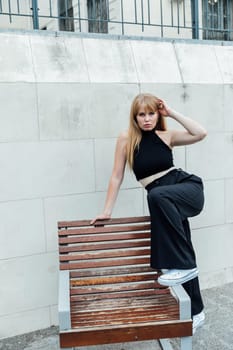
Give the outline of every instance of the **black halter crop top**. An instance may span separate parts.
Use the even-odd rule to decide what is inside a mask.
[[[142,131],[142,138],[139,145],[135,150],[134,155],[133,171],[138,181],[142,179],[160,172],[168,169],[173,166],[173,157],[171,148],[165,143],[163,141],[157,134],[154,129],[150,131]]]

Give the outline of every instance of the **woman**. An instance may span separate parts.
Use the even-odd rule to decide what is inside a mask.
[[[195,255],[191,240],[191,235],[188,218],[199,214],[203,207],[204,201],[202,180],[197,176],[175,168],[173,163],[172,148],[176,146],[192,144],[201,140],[206,136],[206,131],[200,124],[170,108],[164,101],[150,94],[139,94],[132,102],[129,127],[128,131],[121,134],[117,140],[113,170],[110,180],[103,212],[91,221],[92,225],[97,220],[109,219],[123,179],[126,162],[133,171],[137,179],[146,189],[148,193],[148,203],[151,219],[151,268],[162,269],[162,274],[157,281],[161,284],[167,286],[182,284],[191,299],[191,309],[193,320],[193,334],[204,322],[204,315],[202,298],[200,292]],[[184,130],[167,130],[165,120],[168,116],[183,126]]]

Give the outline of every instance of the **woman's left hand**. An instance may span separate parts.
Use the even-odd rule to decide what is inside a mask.
[[[170,114],[171,109],[170,108],[166,103],[164,100],[160,99],[158,105],[158,109],[161,115],[165,117],[169,116]]]

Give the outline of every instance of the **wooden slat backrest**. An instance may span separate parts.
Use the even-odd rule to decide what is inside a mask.
[[[158,285],[157,280],[157,271],[150,269],[150,217],[147,216],[132,218],[120,218],[101,221],[98,221],[95,226],[90,225],[90,220],[70,221],[58,222],[59,234],[59,243],[60,265],[61,270],[70,269],[71,285],[71,301],[84,300],[95,300],[103,298],[117,298],[133,296],[138,296],[167,293],[166,289]]]
[[[60,270],[69,269],[69,270],[78,269],[100,267],[119,266],[141,264],[148,264],[150,253],[150,218],[148,217],[127,218],[113,219],[97,222],[95,226],[90,225],[90,221],[86,220],[79,221],[61,222],[58,223],[59,231]]]

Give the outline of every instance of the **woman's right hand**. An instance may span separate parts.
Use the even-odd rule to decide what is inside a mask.
[[[106,220],[111,218],[111,216],[112,215],[103,213],[101,214],[100,214],[97,216],[92,220],[91,220],[90,224],[92,225],[95,224],[96,221],[101,220]]]

